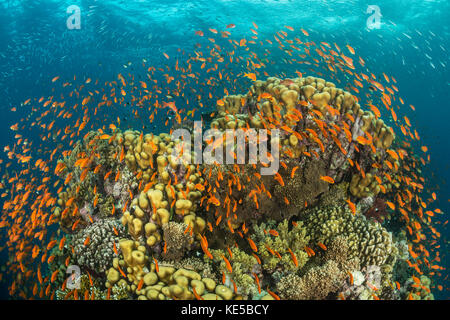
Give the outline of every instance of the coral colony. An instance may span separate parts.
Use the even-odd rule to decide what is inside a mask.
[[[11,288],[11,294],[33,295],[53,299],[195,299],[206,300],[257,299],[432,299],[430,280],[424,273],[417,277],[410,258],[416,254],[411,247],[412,227],[417,233],[416,219],[401,208],[394,214],[396,201],[406,207],[417,207],[416,182],[405,175],[419,174],[419,167],[411,165],[408,150],[379,116],[362,108],[352,94],[323,79],[309,76],[292,79],[269,78],[255,81],[247,94],[226,96],[219,100],[208,127],[216,133],[191,150],[195,132],[178,134],[143,132],[110,127],[112,134],[90,130],[57,164],[55,172],[65,183],[54,203],[49,202],[52,217],[58,224],[58,237],[47,244],[48,253],[41,259],[48,262],[50,271],[37,270],[38,280],[30,290]],[[255,138],[271,146],[264,160],[279,160],[279,169],[264,176],[260,169],[268,168],[271,161],[251,161],[251,143]],[[209,149],[213,161],[194,162],[199,151]],[[226,139],[226,134],[238,129],[244,132],[240,139]],[[247,133],[253,129],[266,131],[265,139]],[[233,163],[217,162],[217,158],[232,155]],[[414,172],[404,172],[406,166]]]

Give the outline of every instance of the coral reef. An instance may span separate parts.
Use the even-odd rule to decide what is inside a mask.
[[[246,95],[227,96],[217,102],[217,114],[210,126],[217,129],[225,135],[225,129],[243,128],[248,131],[250,128],[281,129],[280,144],[281,165],[278,179],[262,176],[259,180],[247,178],[258,174],[260,165],[241,165],[237,171],[235,167],[222,165],[206,167],[210,173],[208,177],[209,183],[213,188],[213,195],[217,203],[230,203],[241,213],[230,223],[235,226],[267,216],[275,220],[288,219],[310,206],[317,205],[321,198],[325,198],[330,191],[330,185],[317,177],[329,176],[337,183],[348,183],[346,200],[350,195],[356,199],[365,198],[387,192],[399,185],[386,178],[386,173],[394,174],[399,165],[397,152],[389,149],[395,137],[393,130],[369,111],[363,111],[353,95],[320,78],[308,77],[283,80],[270,76],[266,81],[256,80]],[[219,214],[229,219],[228,206],[218,206]],[[214,181],[221,181],[222,177],[232,183],[215,185]]]
[[[197,153],[189,150],[192,141],[174,134],[155,134],[114,128],[112,136],[92,131],[75,145],[73,151],[60,161],[55,171],[65,181],[53,212],[73,249],[72,254],[67,246],[62,246],[52,267],[55,273],[55,285],[61,286],[64,267],[73,262],[95,279],[94,285],[86,288],[86,277],[82,277],[83,287],[80,293],[100,299],[149,299],[154,300],[177,299],[382,299],[431,298],[428,278],[398,279],[396,272],[403,269],[410,250],[406,236],[389,232],[385,223],[395,211],[389,199],[401,186],[401,179],[397,176],[403,153],[395,148],[395,134],[377,115],[363,110],[353,95],[322,79],[313,77],[286,79],[270,77],[265,81],[256,80],[246,95],[229,95],[217,101],[217,112],[211,119],[211,128],[225,141],[227,129],[242,129],[247,133],[254,129],[280,129],[279,138],[269,134],[265,142],[280,142],[280,168],[274,175],[260,175],[267,163],[248,163],[251,154],[245,154],[245,162],[231,165],[216,163],[191,164]],[[234,158],[241,152],[237,139],[224,145]],[[74,298],[78,292],[58,289],[56,298]],[[219,144],[213,139],[204,141],[205,145]],[[404,284],[400,290],[396,280]],[[177,158],[174,151],[183,151]]]
[[[126,170],[124,166],[116,158],[121,147],[115,143],[109,144],[107,140],[101,138],[101,134],[97,132],[89,132],[82,141],[77,142],[72,152],[59,162],[54,172],[65,179],[66,190],[59,189],[57,202],[58,206],[54,207],[53,215],[60,220],[61,229],[69,233],[85,228],[91,221],[110,216],[115,200],[113,195],[120,200],[117,204],[125,201],[127,195],[123,196],[122,187],[117,187],[114,195],[114,182],[128,188],[137,187],[133,175],[126,171],[126,175],[119,181],[120,175],[111,177],[111,173]]]

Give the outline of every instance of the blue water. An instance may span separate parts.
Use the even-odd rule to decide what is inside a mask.
[[[13,143],[15,134],[8,127],[27,115],[21,111],[13,113],[8,110],[29,98],[53,95],[51,80],[55,75],[68,80],[75,75],[108,81],[116,78],[117,74],[138,70],[143,58],[148,65],[161,66],[167,63],[161,52],[173,57],[181,57],[179,49],[192,54],[200,40],[194,31],[203,30],[207,39],[208,28],[224,29],[227,24],[235,24],[232,34],[236,38],[249,37],[253,22],[257,24],[260,39],[273,39],[273,34],[287,25],[308,30],[310,41],[336,43],[343,47],[348,43],[356,50],[357,56],[363,57],[371,71],[380,77],[383,72],[396,78],[400,96],[405,100],[404,110],[421,136],[421,144],[428,146],[431,159],[427,176],[429,191],[438,193],[436,206],[446,213],[450,211],[449,161],[450,155],[448,137],[450,74],[449,43],[450,1],[383,0],[369,1],[202,1],[130,1],[35,1],[1,1],[0,2],[0,111],[2,115],[0,130],[0,148]],[[81,30],[69,30],[66,25],[67,7],[74,4],[81,8]],[[368,4],[379,6],[382,15],[380,29],[369,30],[366,26]],[[273,66],[273,71],[292,74],[288,64],[282,64],[280,55],[280,65]],[[448,231],[443,231],[441,253],[446,258]],[[448,298],[448,292],[435,292],[436,298]],[[416,107],[415,113],[408,108],[409,103]],[[269,59],[276,62],[277,57],[275,52]],[[444,260],[443,265],[448,268],[448,260]],[[441,220],[447,220],[445,213]]]

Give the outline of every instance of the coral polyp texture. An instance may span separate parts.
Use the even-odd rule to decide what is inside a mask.
[[[170,133],[156,133],[110,127],[111,133],[90,130],[58,163],[55,172],[63,182],[56,200],[45,204],[52,209],[50,220],[59,224],[58,233],[41,260],[50,264],[49,271],[39,269],[39,280],[34,291],[42,291],[41,297],[63,299],[139,299],[143,300],[322,299],[433,299],[430,289],[431,280],[417,267],[415,247],[421,237],[418,215],[408,215],[405,210],[421,210],[422,202],[413,194],[422,186],[406,176],[405,169],[410,167],[408,146],[400,141],[379,115],[362,108],[357,97],[324,79],[309,76],[290,79],[269,78],[254,81],[246,94],[226,96],[219,100],[208,124],[218,134],[215,141],[224,140],[229,130],[267,129],[269,143],[279,144],[279,170],[272,175],[261,175],[260,171],[268,163],[222,164],[217,162],[193,164],[198,151],[191,150],[176,158],[173,151],[182,148],[188,142]],[[70,286],[64,272],[72,265],[79,266],[79,287]],[[239,148],[238,142],[225,140],[235,159]],[[203,147],[211,145],[214,141],[203,141]],[[275,137],[272,133],[276,128],[281,133]]]

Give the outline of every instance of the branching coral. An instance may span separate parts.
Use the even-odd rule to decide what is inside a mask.
[[[271,229],[264,223],[254,227],[255,230],[253,239],[257,244],[259,256],[263,262],[263,268],[269,272],[273,272],[279,268],[286,272],[294,272],[302,268],[306,263],[308,259],[308,255],[304,249],[309,242],[309,237],[307,233],[307,229],[303,227],[303,222],[296,223],[291,230],[289,230],[288,221],[284,220],[275,229]]]
[[[323,256],[320,260],[325,261],[331,260],[335,261],[340,269],[345,272],[350,272],[360,269],[360,262],[358,257],[353,257],[349,254],[351,249],[348,242],[346,236],[339,235],[334,238],[328,246],[326,251],[324,251]]]
[[[235,247],[229,251],[215,250],[213,249],[210,251],[213,257],[215,263],[219,262],[219,270],[227,282],[225,284],[232,288],[234,287],[233,282],[236,286],[238,293],[246,296],[250,294],[254,295],[258,292],[255,283],[254,278],[252,278],[252,273],[260,273],[261,270],[255,257]],[[230,263],[231,269],[231,274],[225,258]],[[204,261],[208,261],[206,255]]]

